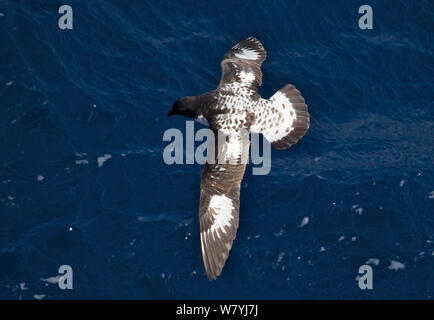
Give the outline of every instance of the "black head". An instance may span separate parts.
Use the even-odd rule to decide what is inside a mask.
[[[196,101],[195,97],[185,97],[178,99],[173,105],[172,109],[170,111],[167,115],[167,116],[176,115],[181,115],[192,118],[196,117],[195,109],[196,111]]]

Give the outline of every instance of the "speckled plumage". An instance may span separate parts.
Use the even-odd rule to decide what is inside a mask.
[[[261,66],[266,57],[266,52],[259,40],[249,37],[236,45],[224,55],[221,63],[222,75],[217,89],[195,97],[182,98],[176,102],[168,115],[175,114],[185,115],[209,126],[215,132],[215,161],[208,161],[202,170],[199,209],[200,231],[202,254],[205,269],[208,279],[215,279],[220,274],[227,259],[238,229],[240,183],[243,177],[247,161],[250,142],[248,136],[251,132],[262,133],[271,144],[278,149],[286,149],[303,137],[309,127],[309,114],[304,99],[294,86],[288,84],[278,91],[269,99],[262,99],[257,91],[262,82]]]

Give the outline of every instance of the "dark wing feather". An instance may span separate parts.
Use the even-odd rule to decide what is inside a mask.
[[[261,66],[266,57],[266,52],[260,41],[253,37],[249,37],[235,45],[234,47],[225,54],[221,62],[222,74],[218,89],[231,88],[231,89],[243,87],[257,91],[262,82],[262,77]]]
[[[227,259],[238,229],[239,205],[240,186],[245,170],[249,147],[248,133],[244,134],[225,136],[216,132],[216,146],[217,154],[213,161],[208,161],[203,168],[201,178],[201,185],[199,211],[201,245],[203,261],[206,273],[209,280],[215,279],[220,274]],[[221,145],[218,149],[218,141],[221,141]]]

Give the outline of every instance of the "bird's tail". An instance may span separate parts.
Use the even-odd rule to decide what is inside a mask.
[[[266,103],[265,107],[256,111],[256,123],[250,130],[254,132],[262,133],[273,146],[278,149],[284,149],[288,148],[299,141],[305,134],[309,128],[310,120],[310,116],[304,99],[296,88],[292,84],[287,84],[273,95]]]

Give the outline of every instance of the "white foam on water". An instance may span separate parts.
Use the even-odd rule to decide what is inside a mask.
[[[76,152],[75,155],[78,157],[82,157],[87,155],[87,153],[80,153]]]
[[[284,228],[283,230],[282,228],[280,231],[274,234],[275,237],[279,237],[283,235],[285,232]]]
[[[351,210],[355,210],[356,213],[360,215],[363,213],[363,208],[362,208],[357,204],[353,205],[351,208]]]
[[[82,160],[77,160],[74,162],[78,165],[80,165],[84,164],[84,165],[89,163],[88,160],[84,159],[80,159]]]
[[[278,257],[277,262],[278,265],[282,260],[285,254],[284,252],[281,252]]]
[[[63,275],[59,275],[55,276],[47,278],[40,278],[41,281],[52,284],[58,284],[60,279],[62,276]]]
[[[37,181],[43,181],[45,179],[44,176],[40,175],[37,176]]]
[[[304,217],[300,225],[300,227],[303,227],[309,223],[309,217],[305,216],[307,217]]]
[[[104,154],[106,155],[97,158],[98,166],[99,167],[100,167],[107,161],[112,158],[112,155],[110,154]]]
[[[378,266],[380,262],[380,260],[376,258],[372,258],[368,259],[365,263],[366,264],[372,264],[376,266]]]
[[[405,269],[405,264],[402,263],[398,261],[391,260],[390,263],[391,263],[388,268],[388,269],[396,271],[401,269]]]

